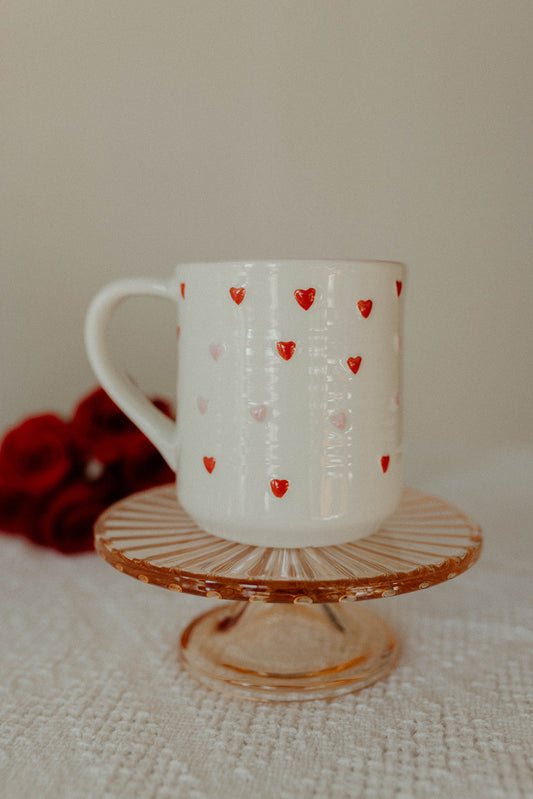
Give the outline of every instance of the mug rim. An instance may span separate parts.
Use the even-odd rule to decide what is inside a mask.
[[[306,264],[325,267],[333,267],[339,265],[366,266],[399,267],[405,272],[407,268],[405,262],[380,259],[345,259],[341,258],[337,259],[297,258],[274,258],[270,259],[241,259],[231,260],[223,259],[211,261],[203,261],[181,262],[175,265],[175,270],[188,266],[202,266],[206,267],[211,266],[233,266],[237,267],[256,266],[279,266],[284,264],[289,265],[302,265]]]

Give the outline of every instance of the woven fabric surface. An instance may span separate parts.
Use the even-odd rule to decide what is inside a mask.
[[[454,503],[483,526],[485,543],[480,562],[459,578],[430,590],[372,602],[370,606],[387,620],[402,642],[401,659],[392,675],[364,690],[329,700],[268,704],[230,698],[201,686],[177,662],[177,637],[191,618],[215,604],[212,600],[168,593],[115,572],[94,554],[67,557],[38,548],[14,536],[0,535],[2,558],[0,648],[0,794],[8,799],[23,797],[82,799],[121,797],[205,799],[327,799],[447,797],[498,799],[533,796],[533,603],[531,590],[533,517],[533,448],[519,447],[478,452],[421,448],[407,452],[408,483]]]

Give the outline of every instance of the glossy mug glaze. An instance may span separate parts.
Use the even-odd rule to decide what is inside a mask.
[[[179,265],[169,280],[147,278],[119,280],[102,289],[92,302],[86,319],[86,342],[89,359],[104,389],[156,446],[177,474],[177,492],[180,503],[201,528],[224,538],[258,546],[287,547],[322,546],[350,541],[372,534],[399,503],[402,489],[400,339],[405,268],[400,262],[276,260],[187,264]],[[145,294],[168,298],[177,304],[178,338],[177,423],[166,418],[111,361],[105,337],[107,322],[118,303],[128,296]]]

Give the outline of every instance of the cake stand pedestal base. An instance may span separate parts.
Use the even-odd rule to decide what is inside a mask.
[[[232,695],[259,700],[299,700],[325,698],[358,690],[387,675],[397,662],[398,648],[394,635],[379,616],[352,603],[332,604],[269,604],[254,602],[232,602],[205,613],[193,620],[181,636],[180,658],[187,668],[197,679],[211,687]]]

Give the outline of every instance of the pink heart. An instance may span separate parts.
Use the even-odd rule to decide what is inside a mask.
[[[209,400],[203,397],[199,396],[197,398],[197,407],[201,414],[205,414],[208,410]]]
[[[338,411],[330,414],[330,421],[332,425],[341,430],[345,428],[346,424],[346,414],[342,411]]]
[[[222,345],[218,344],[211,344],[209,347],[209,351],[213,359],[216,361],[220,358],[223,353],[224,349]]]
[[[265,405],[258,405],[250,407],[250,412],[251,416],[259,422],[263,422],[266,416],[266,410],[267,410]]]

